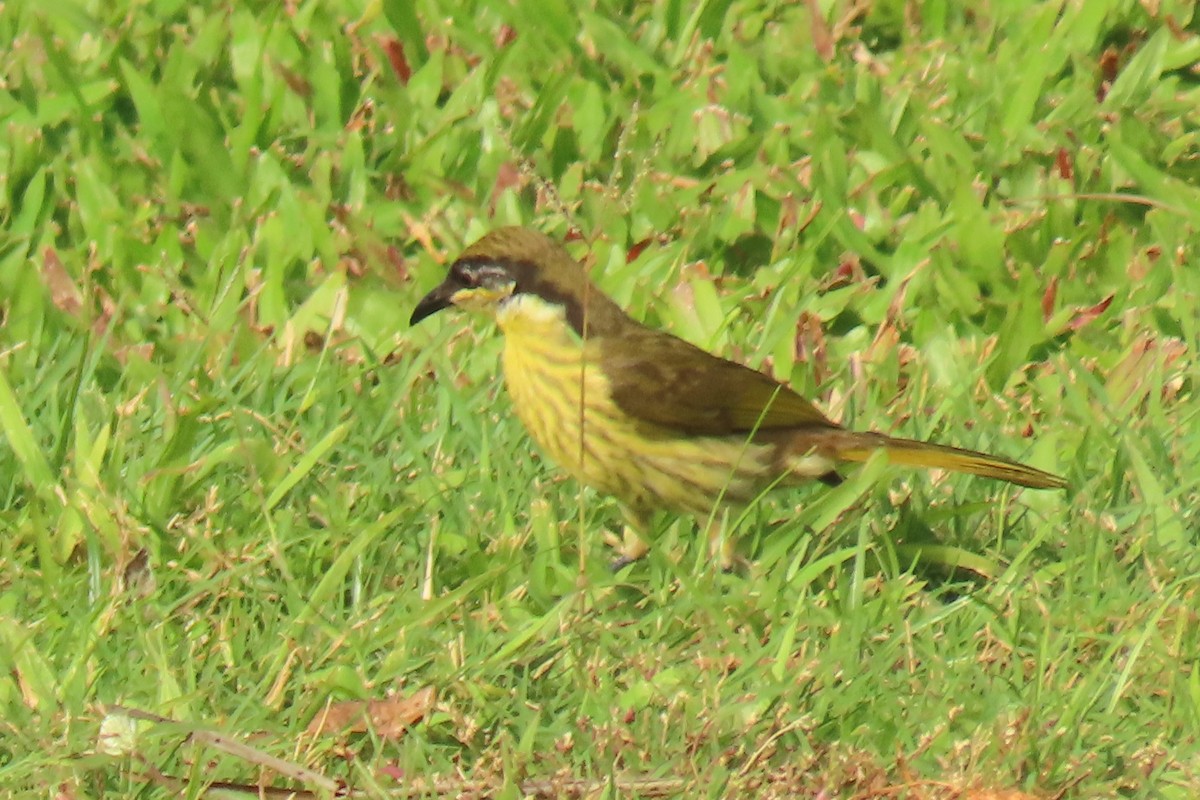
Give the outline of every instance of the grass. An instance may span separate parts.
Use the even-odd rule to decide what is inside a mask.
[[[535,3],[216,4],[67,2],[54,14],[20,0],[4,5],[0,157],[0,427],[0,790],[12,796],[201,796],[210,782],[327,787],[265,760],[269,754],[377,796],[591,792],[589,796],[933,798],[1194,797],[1200,789],[1199,439],[1195,397],[1200,341],[1200,24],[1189,2],[1034,3],[817,5],[738,0],[703,4]],[[542,460],[513,416],[497,378],[498,338],[483,324],[446,315],[409,331],[407,313],[465,244],[494,226],[519,222],[566,236],[606,290],[638,317],[787,380],[847,424],[1003,453],[1067,475],[1071,491],[1041,494],[969,478],[864,467],[843,487],[781,493],[738,524],[748,575],[716,574],[690,522],[665,520],[648,560],[613,577],[600,539],[620,517]],[[377,715],[364,733],[321,732],[309,723],[349,700],[368,700]],[[107,754],[99,730],[132,728],[114,705],[169,717]],[[192,732],[217,731],[257,752],[231,752]]]

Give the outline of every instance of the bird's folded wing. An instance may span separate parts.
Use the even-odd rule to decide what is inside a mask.
[[[627,331],[619,336],[606,339],[600,349],[600,366],[611,387],[612,399],[620,409],[634,418],[694,435],[721,435],[807,426],[838,427],[809,402],[792,390],[760,372],[710,354],[679,338],[657,331],[641,329]]]

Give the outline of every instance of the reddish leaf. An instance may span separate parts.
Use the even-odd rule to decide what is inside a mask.
[[[1073,331],[1077,331],[1093,321],[1107,309],[1114,299],[1114,295],[1110,294],[1108,297],[1091,307],[1078,309],[1066,327]]]
[[[493,198],[510,188],[519,187],[521,183],[521,174],[519,168],[514,164],[510,162],[504,162],[499,166],[493,188],[492,192]]]
[[[511,162],[503,162],[498,168],[489,199],[489,216],[494,216],[496,212],[496,206],[501,196],[510,189],[519,190],[524,181],[523,177],[518,166]]]
[[[822,292],[849,285],[866,281],[866,275],[857,257],[853,255],[848,255],[831,271],[826,276],[821,286]]]
[[[835,46],[834,37],[822,13],[819,3],[815,0],[808,0],[807,4],[810,14],[810,30],[813,46],[820,58],[827,63],[831,62],[835,54]]]
[[[1043,294],[1041,302],[1041,306],[1043,314],[1043,321],[1045,322],[1049,320],[1053,313],[1056,300],[1058,281],[1058,277],[1052,277]]]
[[[1103,101],[1117,76],[1119,68],[1119,53],[1115,48],[1109,47],[1101,56],[1099,63],[1101,78],[1100,83],[1096,90],[1096,98],[1099,103]]]
[[[379,768],[379,773],[398,782],[405,780],[405,773],[403,769],[395,765],[385,765]]]
[[[378,41],[388,59],[391,69],[402,85],[407,85],[412,75],[412,69],[407,59],[402,41],[393,37],[379,37]]]
[[[1074,177],[1074,170],[1073,161],[1070,154],[1067,149],[1059,147],[1056,156],[1056,166],[1060,177],[1065,180],[1072,181]]]
[[[508,25],[502,25],[495,36],[494,41],[497,48],[502,48],[516,40],[517,36],[515,29]]]
[[[1116,79],[1118,71],[1119,58],[1119,54],[1115,47],[1109,46],[1101,56],[1099,63],[1100,72],[1103,80],[1110,83]]]
[[[626,263],[629,264],[636,260],[645,249],[652,241],[650,238],[646,238],[635,243],[628,248],[626,256]]]

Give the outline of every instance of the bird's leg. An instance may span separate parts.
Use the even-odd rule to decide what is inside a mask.
[[[611,565],[612,571],[616,572],[644,557],[650,548],[643,536],[650,530],[651,524],[650,515],[627,507],[622,508],[626,523],[623,528],[622,536],[618,537],[610,532],[605,535],[606,543],[614,549],[617,555]]]
[[[712,516],[707,525],[706,536],[708,541],[710,556],[723,572],[732,572],[738,560],[736,553],[736,538],[728,529],[728,512]]]

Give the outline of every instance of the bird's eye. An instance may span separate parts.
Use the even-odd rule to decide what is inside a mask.
[[[499,285],[513,280],[503,265],[492,263],[477,263],[460,263],[455,265],[452,270],[452,275],[465,286],[469,288],[474,288]]]
[[[450,277],[453,281],[466,287],[473,288],[478,285],[478,278],[473,270],[465,269],[461,263],[455,263],[450,270]]]

